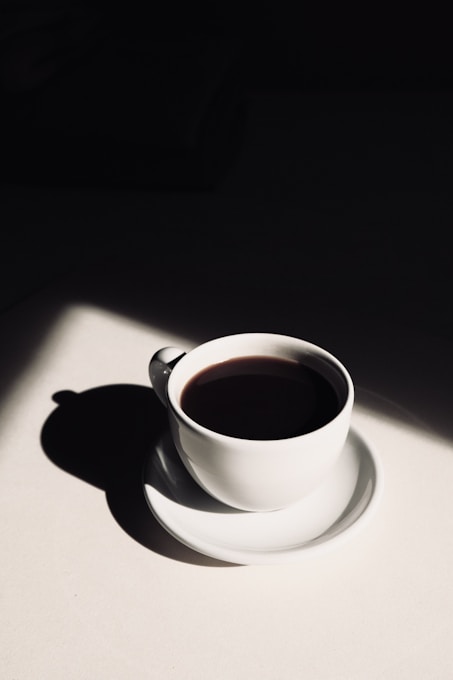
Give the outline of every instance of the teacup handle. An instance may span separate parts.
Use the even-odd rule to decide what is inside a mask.
[[[173,347],[164,347],[156,352],[152,357],[149,364],[149,375],[152,386],[156,394],[162,403],[167,407],[167,393],[166,389],[169,377],[175,365],[186,353],[179,348]]]

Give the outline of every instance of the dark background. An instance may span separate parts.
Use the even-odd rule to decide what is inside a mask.
[[[266,2],[254,11],[213,4],[208,11],[145,9],[138,3],[3,3],[1,31],[1,307],[5,310],[47,285],[68,286],[69,294],[203,338],[236,329],[281,330],[328,341],[340,335],[344,347],[359,328],[367,340],[379,328],[393,335],[401,325],[411,333],[423,329],[442,339],[451,339],[451,193],[453,138],[452,52],[448,21],[433,6],[405,9],[376,3],[358,7],[300,4],[296,10]]]

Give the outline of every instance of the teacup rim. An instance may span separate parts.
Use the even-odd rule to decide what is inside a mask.
[[[258,444],[264,447],[276,446],[285,442],[293,443],[298,440],[306,441],[319,435],[321,431],[327,431],[332,428],[345,412],[352,409],[355,393],[353,380],[348,370],[336,356],[318,344],[295,336],[269,332],[244,332],[215,337],[196,346],[180,359],[171,372],[167,385],[167,399],[168,407],[185,425],[193,431],[219,441],[234,443],[241,442],[244,447]],[[173,384],[189,358],[204,351],[206,347],[227,342],[234,338],[254,340],[268,338],[286,343],[290,341],[302,345],[308,350],[312,350],[317,357],[321,357],[327,361],[341,373],[346,385],[346,396],[341,408],[333,418],[320,427],[303,434],[277,439],[247,439],[219,433],[204,426],[190,417],[182,408],[179,402],[172,393]],[[233,355],[239,357],[246,356],[275,356],[268,354],[244,354]],[[180,396],[186,384],[198,371],[194,371],[179,391]],[[207,362],[200,370],[212,364]]]

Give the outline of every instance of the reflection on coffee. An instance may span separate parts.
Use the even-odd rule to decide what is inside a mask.
[[[342,406],[336,391],[326,378],[312,368],[295,361],[271,357],[256,357],[236,358],[210,366],[197,374],[186,384],[181,397],[181,406],[187,415],[201,425],[216,432],[234,437],[257,440],[272,440],[288,438],[308,433],[323,426],[338,414]]]

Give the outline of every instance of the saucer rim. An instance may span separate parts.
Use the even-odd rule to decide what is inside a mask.
[[[371,494],[359,515],[333,536],[326,536],[323,540],[323,534],[316,536],[311,540],[283,548],[267,549],[241,548],[227,547],[201,539],[195,542],[186,536],[184,531],[178,531],[161,516],[154,504],[147,488],[153,486],[145,481],[145,472],[153,455],[151,451],[144,460],[142,485],[147,504],[154,517],[167,533],[181,544],[207,557],[234,564],[246,566],[257,565],[272,565],[298,563],[310,557],[329,551],[347,541],[361,531],[374,515],[382,496],[384,483],[382,462],[376,448],[362,432],[360,428],[351,425],[348,435],[356,440],[362,452],[361,457],[365,454],[371,469],[368,480],[372,483]],[[273,512],[285,513],[289,508],[284,508]],[[250,514],[238,509],[239,513]],[[176,499],[175,503],[180,505]],[[263,515],[267,513],[256,513]]]

